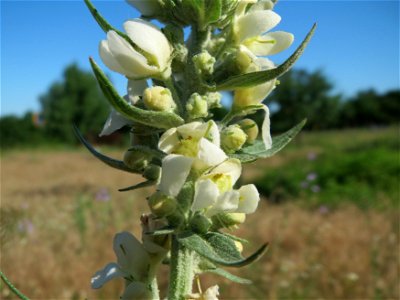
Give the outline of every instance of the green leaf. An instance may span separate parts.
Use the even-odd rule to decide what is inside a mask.
[[[214,269],[210,269],[204,270],[204,272],[216,274],[224,277],[234,282],[241,284],[251,284],[252,282],[253,281],[243,278],[239,277],[231,273],[220,268],[216,268]]]
[[[226,236],[235,241],[237,241],[243,244],[249,244],[249,241],[245,239],[238,237],[234,235],[233,235],[223,232],[224,233],[220,233]]]
[[[73,128],[75,133],[77,137],[84,146],[97,158],[106,164],[114,168],[124,171],[132,173],[138,173],[136,174],[140,173],[126,166],[122,161],[111,158],[102,154],[93,148],[93,146],[88,142],[85,139],[80,132],[78,128],[74,125]]]
[[[129,39],[126,34],[116,29],[105,20],[105,18],[101,16],[90,0],[84,0],[85,3],[92,15],[96,21],[105,33],[106,33],[111,30],[115,31],[116,32],[120,35],[124,37]]]
[[[259,140],[255,141],[253,145],[242,148],[239,152],[229,155],[230,157],[238,159],[243,163],[247,163],[252,162],[260,158],[266,158],[272,156],[284,148],[300,131],[306,123],[306,118],[304,120],[286,132],[278,136],[272,138],[272,148],[266,150],[263,141]]]
[[[203,238],[196,234],[189,232],[178,235],[178,239],[179,243],[203,257],[208,259],[212,262],[220,265],[232,267],[241,267],[250,264],[259,258],[265,251],[267,247],[267,243],[261,247],[253,254],[247,258],[243,259],[237,249],[232,240],[220,234],[216,235],[216,233],[208,234]]]
[[[150,111],[138,108],[134,106],[130,105],[120,96],[111,83],[102,71],[92,58],[90,58],[90,62],[95,75],[98,82],[104,94],[110,103],[114,108],[118,112],[128,119],[139,123],[153,127],[158,128],[168,129],[172,127],[176,127],[183,124],[184,120],[179,116],[173,113],[167,112],[160,112]]]
[[[314,33],[316,27],[315,23],[301,44],[296,50],[286,61],[276,68],[269,70],[247,73],[248,74],[236,75],[231,77],[224,81],[217,84],[215,89],[218,91],[221,90],[229,90],[233,89],[250,87],[261,84],[274,79],[282,75],[290,69],[301,55]]]
[[[141,188],[142,188],[156,184],[156,182],[154,181],[149,180],[147,181],[146,181],[139,183],[135,185],[124,188],[118,189],[118,191],[122,192],[135,190]]]
[[[204,15],[205,13],[204,25],[206,26],[210,24],[214,23],[218,21],[221,15],[222,6],[221,4],[221,0],[205,0],[205,4]]]

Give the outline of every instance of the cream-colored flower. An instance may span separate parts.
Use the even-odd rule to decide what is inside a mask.
[[[134,79],[138,79],[150,77],[167,77],[171,75],[170,64],[172,49],[167,39],[161,31],[153,24],[140,19],[133,19],[124,23],[123,26],[129,38],[133,43],[133,45],[115,31],[108,31],[106,40],[101,41],[99,49],[100,55],[105,65],[112,70],[125,75],[129,78]]]
[[[216,167],[205,173],[195,182],[195,193],[193,202],[191,208],[192,212],[199,211],[204,211],[204,214],[208,217],[224,212],[251,213],[255,211],[259,201],[259,195],[256,188],[253,184],[242,186],[239,190],[234,190],[233,187],[236,182],[239,178],[241,173],[241,163],[236,159],[228,159]]]
[[[95,273],[91,280],[92,288],[97,289],[102,287],[105,283],[114,278],[121,277],[126,279],[126,287],[121,299],[150,299],[150,293],[145,282],[147,279],[147,274],[150,263],[150,259],[148,254],[141,243],[131,234],[128,232],[120,232],[114,238],[114,251],[117,257],[117,263],[110,263],[105,266],[105,268]]]
[[[215,285],[210,287],[203,293],[194,293],[190,294],[185,297],[188,300],[218,300],[217,296],[219,296],[219,289],[218,285]]]
[[[233,23],[233,30],[235,43],[238,45],[244,45],[256,55],[264,56],[278,53],[289,47],[292,43],[294,38],[291,33],[280,31],[266,33],[280,23],[281,18],[279,15],[272,11],[272,3],[269,1],[262,1],[252,5],[249,10],[245,11],[247,6],[255,1],[245,1],[238,6]]]

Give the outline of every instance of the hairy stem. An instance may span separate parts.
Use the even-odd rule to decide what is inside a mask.
[[[195,262],[194,255],[193,251],[189,250],[179,243],[175,235],[173,235],[172,240],[171,255],[171,259],[169,281],[168,300],[181,300],[185,299],[185,295],[192,293],[192,287],[194,276]]]

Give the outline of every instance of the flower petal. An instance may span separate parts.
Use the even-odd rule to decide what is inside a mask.
[[[266,149],[270,149],[272,146],[272,140],[270,132],[270,121],[269,110],[267,106],[265,105],[263,105],[263,109],[265,112],[264,119],[263,121],[261,131],[262,129],[262,139],[264,143]]]
[[[109,31],[107,34],[108,44],[110,51],[115,59],[124,70],[123,74],[129,77],[134,78],[148,76],[158,72],[158,70],[156,67],[148,65],[147,60],[143,55],[134,50],[132,46],[123,38],[114,31]]]
[[[235,212],[243,213],[247,214],[255,212],[256,208],[257,208],[260,197],[258,192],[257,189],[254,184],[250,184],[248,185],[242,186],[238,191],[240,195],[238,208]]]
[[[166,195],[176,197],[180,191],[188,176],[193,162],[193,158],[186,157],[181,155],[170,154],[165,157],[162,162],[162,173],[160,183],[157,188]]]
[[[171,47],[167,39],[164,35],[156,26],[149,22],[139,19],[135,19],[127,21],[123,24],[124,28],[132,42],[145,51],[152,55],[157,59],[158,67],[162,70],[167,67],[171,53]]]
[[[96,272],[91,279],[91,287],[94,289],[98,289],[102,287],[105,283],[114,278],[118,277],[122,277],[126,276],[126,272],[125,274],[116,263],[108,263],[103,269]]]
[[[232,190],[227,192],[226,192],[219,196],[216,203],[208,210],[206,212],[206,216],[209,217],[221,212],[233,212],[237,210],[239,202],[239,199],[240,195],[238,191]]]
[[[180,143],[179,137],[177,132],[177,128],[171,128],[169,129],[163,133],[159,140],[158,146],[160,150],[166,153],[171,153],[176,146]]]
[[[147,80],[137,80],[129,79],[128,82],[127,89],[128,97],[130,104],[137,104],[135,103],[139,100],[143,93],[146,88],[148,87]]]
[[[219,295],[219,286],[217,285],[213,285],[215,286],[210,287],[204,292],[203,299],[206,300],[218,300],[217,296]]]
[[[208,140],[204,138],[200,138],[199,145],[196,163],[196,167],[202,168],[205,167],[209,167],[217,165],[223,162],[227,157],[224,151],[216,145]]]
[[[122,271],[129,274],[133,276],[134,280],[140,280],[145,277],[148,269],[149,263],[149,257],[142,244],[131,233],[127,232],[121,232],[116,234],[114,238],[113,248]]]
[[[277,32],[272,32],[264,35],[255,39],[250,39],[248,43],[245,40],[245,44],[255,55],[262,56],[271,55],[276,54],[288,48],[293,42],[294,38],[293,34],[287,32],[279,31],[275,31]]]
[[[204,136],[205,130],[206,132],[206,127],[203,127],[204,123],[198,122],[193,122],[178,126],[177,130],[179,134],[183,139],[187,139],[189,137],[196,138],[194,139],[199,139]]]
[[[209,174],[225,174],[230,176],[232,180],[232,186],[234,185],[239,178],[241,174],[242,169],[240,161],[237,159],[231,158],[226,160],[210,171]]]
[[[235,25],[235,30],[237,42],[240,43],[249,38],[258,36],[274,27],[280,22],[281,18],[278,14],[270,10],[258,10],[246,14],[238,19]]]
[[[123,300],[144,300],[148,299],[148,300],[152,299],[151,293],[149,289],[147,287],[145,283],[141,282],[133,281],[127,286],[126,287],[120,299]]]
[[[194,198],[191,209],[194,212],[208,207],[216,203],[219,193],[218,187],[209,179],[205,179],[207,180],[200,180],[196,182],[195,189],[195,193]]]
[[[114,71],[119,73],[124,74],[125,71],[123,67],[120,66],[120,65],[111,52],[109,48],[109,44],[107,40],[104,40],[100,42],[99,47],[99,53],[102,60],[105,65],[110,69]]]
[[[104,125],[102,130],[100,134],[98,135],[101,137],[107,135],[109,135],[119,129],[126,125],[128,125],[132,124],[132,121],[128,119],[123,116],[118,112],[113,109],[112,110]]]

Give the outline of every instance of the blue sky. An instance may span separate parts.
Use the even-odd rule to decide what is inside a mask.
[[[388,89],[399,88],[399,1],[289,1],[281,0],[274,10],[282,16],[282,22],[273,30],[284,30],[294,33],[296,39],[294,45],[283,53],[269,57],[276,63],[282,62],[300,42],[314,22],[319,22],[315,36],[296,66],[310,70],[322,69],[330,78],[335,86],[335,92],[350,96],[362,89],[374,88],[381,92]],[[76,62],[82,67],[89,70],[88,56],[93,56],[99,63],[98,42],[106,36],[92,18],[82,1],[1,1],[1,115],[12,114],[21,114],[29,110],[39,111],[38,97],[47,91],[52,82],[60,79],[63,68],[68,64]],[[94,1],[96,7],[114,26],[120,28],[125,20],[140,15],[133,8],[122,1]],[[124,93],[126,81],[124,77],[114,73],[112,78],[120,92]]]

